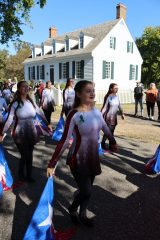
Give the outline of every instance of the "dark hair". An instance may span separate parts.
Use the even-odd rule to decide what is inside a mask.
[[[74,88],[75,92],[75,98],[73,108],[77,108],[80,104],[80,100],[76,93],[81,93],[85,87],[85,86],[89,84],[93,85],[93,82],[85,80],[81,80],[83,81],[79,81],[78,84],[77,82]]]
[[[64,90],[66,90],[70,85],[70,83],[74,80],[71,78],[67,78],[67,80]]]
[[[18,82],[17,86],[17,90],[14,95],[13,99],[9,107],[9,112],[10,114],[11,105],[12,107],[13,103],[17,101],[18,103],[18,104],[15,110],[15,115],[17,110],[20,106],[20,104],[24,105],[23,101],[21,100],[21,96],[19,90],[22,84],[23,83],[27,83],[28,85],[27,81],[23,80],[23,81]],[[26,99],[27,97],[27,101],[28,99],[32,104],[35,109],[36,107],[33,101],[30,97],[28,93]],[[9,114],[8,115],[9,117]]]
[[[105,95],[103,104],[102,108],[102,110],[104,106],[108,97],[112,92],[112,90],[114,87],[114,86],[118,85],[115,83],[111,83],[109,86],[109,88],[107,94]]]

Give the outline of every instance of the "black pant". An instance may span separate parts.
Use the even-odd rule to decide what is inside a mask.
[[[154,111],[155,103],[147,101],[146,100],[147,109],[148,117],[150,117],[150,113],[151,111],[151,116],[154,116]]]
[[[51,122],[51,117],[52,111],[47,110],[43,109],[43,111],[48,123],[50,124]]]
[[[113,136],[114,134],[114,133],[116,125],[112,125],[108,124],[107,125],[109,128],[112,134]],[[104,134],[102,140],[102,145],[104,145],[106,141],[108,138],[108,136]],[[103,147],[104,146],[102,146],[102,147]]]
[[[71,171],[74,177],[78,187],[78,190],[71,206],[72,209],[75,210],[80,206],[80,215],[86,216],[87,205],[88,206],[92,191],[93,184],[95,177],[94,175],[83,175],[79,173],[76,169],[75,169]]]
[[[27,178],[31,178],[32,176],[32,167],[33,157],[33,153],[34,145],[28,144],[18,144],[16,143],[18,149],[21,155],[21,157],[19,163],[19,167],[18,174],[19,178],[24,178],[25,166],[26,168],[26,170]]]

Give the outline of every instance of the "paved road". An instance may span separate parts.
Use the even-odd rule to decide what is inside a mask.
[[[159,176],[149,176],[144,174],[144,164],[153,153],[157,145],[143,142],[138,142],[133,139],[128,139],[124,137],[118,136],[116,137],[119,147],[119,153],[114,155],[108,154],[101,157],[102,170],[102,174],[96,178],[89,208],[89,215],[96,216],[95,221],[95,228],[89,229],[81,225],[77,227],[73,240],[155,240],[160,240],[159,224],[160,220],[160,180]],[[51,141],[42,138],[40,142],[36,145],[34,153],[34,174],[37,181],[31,185],[26,184],[12,192],[6,192],[0,202],[0,240],[22,240],[27,227],[46,182],[46,169],[47,163],[55,147]],[[66,209],[71,201],[76,185],[65,163],[65,156],[67,152],[65,152],[57,169],[55,180],[55,196],[54,223],[56,229],[65,229],[73,227]],[[10,138],[7,137],[5,143],[6,154],[13,176],[16,177],[17,173],[18,155],[15,146]]]

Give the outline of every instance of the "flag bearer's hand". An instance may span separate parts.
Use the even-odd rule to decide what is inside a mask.
[[[47,177],[51,177],[50,176],[52,177],[55,173],[55,169],[53,168],[47,168]]]

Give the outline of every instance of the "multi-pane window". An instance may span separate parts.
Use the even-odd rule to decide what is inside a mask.
[[[44,80],[45,78],[45,67],[46,66],[42,65],[40,67],[40,79]]]
[[[133,53],[133,42],[127,41],[127,52]]]
[[[34,79],[35,81],[35,66],[32,66],[31,69],[31,79]]]
[[[62,65],[62,78],[67,78],[67,65],[68,64],[64,63]]]
[[[114,37],[110,37],[110,48],[115,49],[116,47],[116,38]]]
[[[79,38],[79,47],[82,48],[84,47],[84,36],[83,32],[81,32]]]
[[[76,62],[76,78],[81,78],[81,62],[79,61],[80,62]]]
[[[106,62],[106,78],[110,78],[111,74],[111,67],[110,64],[111,66],[110,62]]]
[[[79,61],[75,62],[75,78],[79,79],[83,79],[84,77],[84,60]]]
[[[114,79],[114,62],[104,61],[103,60],[102,73],[102,78],[105,79]]]
[[[134,65],[130,64],[129,77],[130,80],[138,80],[138,65]]]

